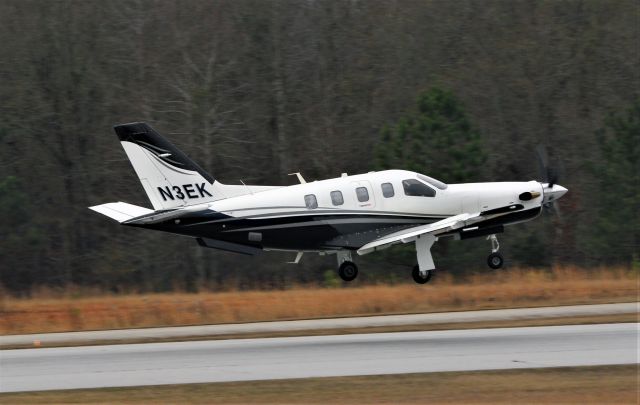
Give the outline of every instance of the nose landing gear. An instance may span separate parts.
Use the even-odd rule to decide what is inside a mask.
[[[488,256],[487,261],[488,266],[493,269],[498,269],[502,267],[504,263],[504,258],[499,252],[499,243],[497,238],[495,234],[493,234],[486,238],[491,241],[492,247],[492,253]]]

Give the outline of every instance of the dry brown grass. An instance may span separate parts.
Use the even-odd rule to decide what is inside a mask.
[[[638,271],[625,269],[585,270],[573,267],[558,267],[550,271],[523,269],[482,273],[470,277],[464,282],[455,283],[448,274],[440,274],[428,285],[369,286],[331,289],[319,288],[298,288],[284,291],[204,292],[195,294],[179,293],[133,295],[109,295],[81,296],[70,294],[54,297],[41,296],[36,298],[22,299],[3,296],[0,302],[0,334],[89,330],[259,321],[397,313],[437,312],[455,310],[633,301],[638,299]]]
[[[586,367],[435,373],[323,378],[157,386],[36,392],[0,394],[0,404],[84,404],[103,403],[126,404],[185,404],[189,403],[242,404],[305,404],[309,403],[330,404],[532,404],[637,404],[640,399],[638,395],[638,369],[636,365]]]

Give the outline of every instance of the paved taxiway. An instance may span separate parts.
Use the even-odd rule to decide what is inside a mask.
[[[0,351],[0,392],[8,392],[59,389],[252,380],[448,371],[638,363],[638,332],[640,323],[609,324],[436,331],[255,339],[226,340],[9,350]]]

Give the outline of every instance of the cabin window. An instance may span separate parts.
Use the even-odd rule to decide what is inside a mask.
[[[410,196],[435,197],[436,193],[434,189],[415,179],[407,179],[402,181],[402,183],[405,195]]]
[[[369,195],[368,191],[366,187],[358,187],[357,189],[356,187],[356,192],[357,198],[359,202],[365,202],[369,200]]]
[[[333,205],[337,206],[339,205],[343,205],[344,203],[343,195],[341,191],[335,190],[337,191],[331,191],[331,193],[330,194]]]
[[[314,194],[304,195],[305,204],[306,208],[310,209],[314,209],[318,207],[318,205],[316,197]]]
[[[381,186],[382,192],[384,197],[387,198],[393,197],[395,195],[393,185],[390,183],[382,183]]]

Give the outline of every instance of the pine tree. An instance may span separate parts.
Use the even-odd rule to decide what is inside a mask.
[[[417,102],[417,111],[400,118],[395,125],[385,126],[381,131],[381,140],[376,149],[377,166],[380,170],[393,168],[410,170],[427,174],[451,183],[480,181],[481,167],[488,157],[483,148],[479,132],[473,128],[462,105],[452,93],[438,88],[434,88],[419,95]]]
[[[591,255],[598,257],[606,263],[624,262],[637,264],[640,260],[638,252],[640,246],[640,98],[624,113],[612,113],[606,118],[604,127],[596,131],[601,155],[597,164],[593,166],[593,173],[598,189],[592,194],[598,206],[598,214],[595,222],[596,232],[592,234],[594,239],[591,244]]]
[[[472,126],[463,106],[451,92],[437,88],[433,88],[420,94],[417,99],[417,109],[400,118],[395,125],[385,125],[381,131],[381,139],[376,148],[375,153],[378,169],[404,169],[426,174],[449,183],[460,183],[482,181],[482,167],[487,158],[479,131]],[[434,252],[437,252],[438,269],[452,269],[462,263],[470,261],[473,254],[468,242],[461,244],[444,240],[435,245]],[[396,263],[400,261],[410,263],[415,260],[414,246],[402,245],[379,255],[381,261]]]

